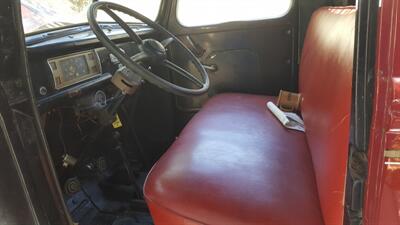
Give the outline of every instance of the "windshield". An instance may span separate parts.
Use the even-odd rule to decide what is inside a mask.
[[[43,30],[54,29],[87,22],[86,12],[92,1],[93,0],[21,0],[21,7],[23,23],[25,33],[37,32]],[[155,20],[159,11],[161,0],[106,0],[109,2],[114,2],[123,5],[140,13],[152,20]],[[101,22],[108,22],[113,21],[107,14],[98,12],[97,20]],[[127,22],[139,22],[139,21],[131,17],[124,15],[120,15],[123,20]]]

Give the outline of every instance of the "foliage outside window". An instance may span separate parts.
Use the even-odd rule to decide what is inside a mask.
[[[37,32],[43,30],[61,28],[65,26],[83,23],[87,22],[86,12],[93,0],[21,0],[21,9],[24,28],[25,33]],[[161,0],[106,0],[108,1],[123,5],[136,11],[144,15],[153,20],[155,20],[159,11]],[[98,13],[98,21],[109,22],[113,20],[104,13]],[[124,15],[120,15],[126,22],[140,22],[133,18]]]

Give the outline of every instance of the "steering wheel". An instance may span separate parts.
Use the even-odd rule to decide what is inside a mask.
[[[124,6],[108,2],[95,2],[90,7],[87,14],[89,25],[98,39],[119,61],[123,65],[133,73],[147,81],[168,92],[178,95],[200,95],[206,93],[210,83],[208,74],[201,63],[193,53],[176,37],[170,32],[161,26],[137,12]],[[103,31],[96,18],[98,10],[102,10],[112,18],[129,36],[129,38],[137,44],[140,52],[135,55],[130,57],[117,46]],[[170,37],[161,42],[154,39],[148,39],[142,40],[137,33],[130,28],[128,24],[121,19],[114,11],[117,11],[133,17],[143,22],[155,30],[168,37]],[[199,72],[201,76],[201,80],[184,69],[167,59],[166,46],[175,41],[179,47],[183,49],[188,58]],[[173,83],[157,75],[140,65],[139,62],[148,62],[153,65],[160,65],[172,70],[195,85],[197,88],[187,88]]]

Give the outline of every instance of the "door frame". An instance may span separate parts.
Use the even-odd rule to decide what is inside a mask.
[[[2,185],[0,191],[4,195],[11,194],[20,190],[18,197],[7,201],[2,201],[2,208],[7,216],[2,218],[1,223],[14,224],[22,221],[29,224],[73,224],[63,200],[61,189],[58,183],[48,147],[41,127],[28,68],[24,31],[23,31],[20,0],[2,0],[0,4],[0,21],[2,32],[0,43],[2,47],[0,66],[0,119],[1,137],[6,141],[0,142],[2,150],[8,150],[10,157],[0,159],[2,165],[10,164],[9,171],[0,171]],[[12,206],[18,204],[17,210]]]

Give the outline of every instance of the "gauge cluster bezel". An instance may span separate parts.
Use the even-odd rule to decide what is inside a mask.
[[[89,79],[102,74],[102,68],[99,56],[96,50],[91,50],[87,51],[79,52],[48,59],[47,63],[50,68],[52,74],[53,80],[53,85],[55,90],[59,90],[73,85]],[[88,69],[88,74],[80,75],[73,79],[65,80],[66,76],[63,72],[62,66],[62,62],[66,60],[71,60],[76,59],[84,56]]]

